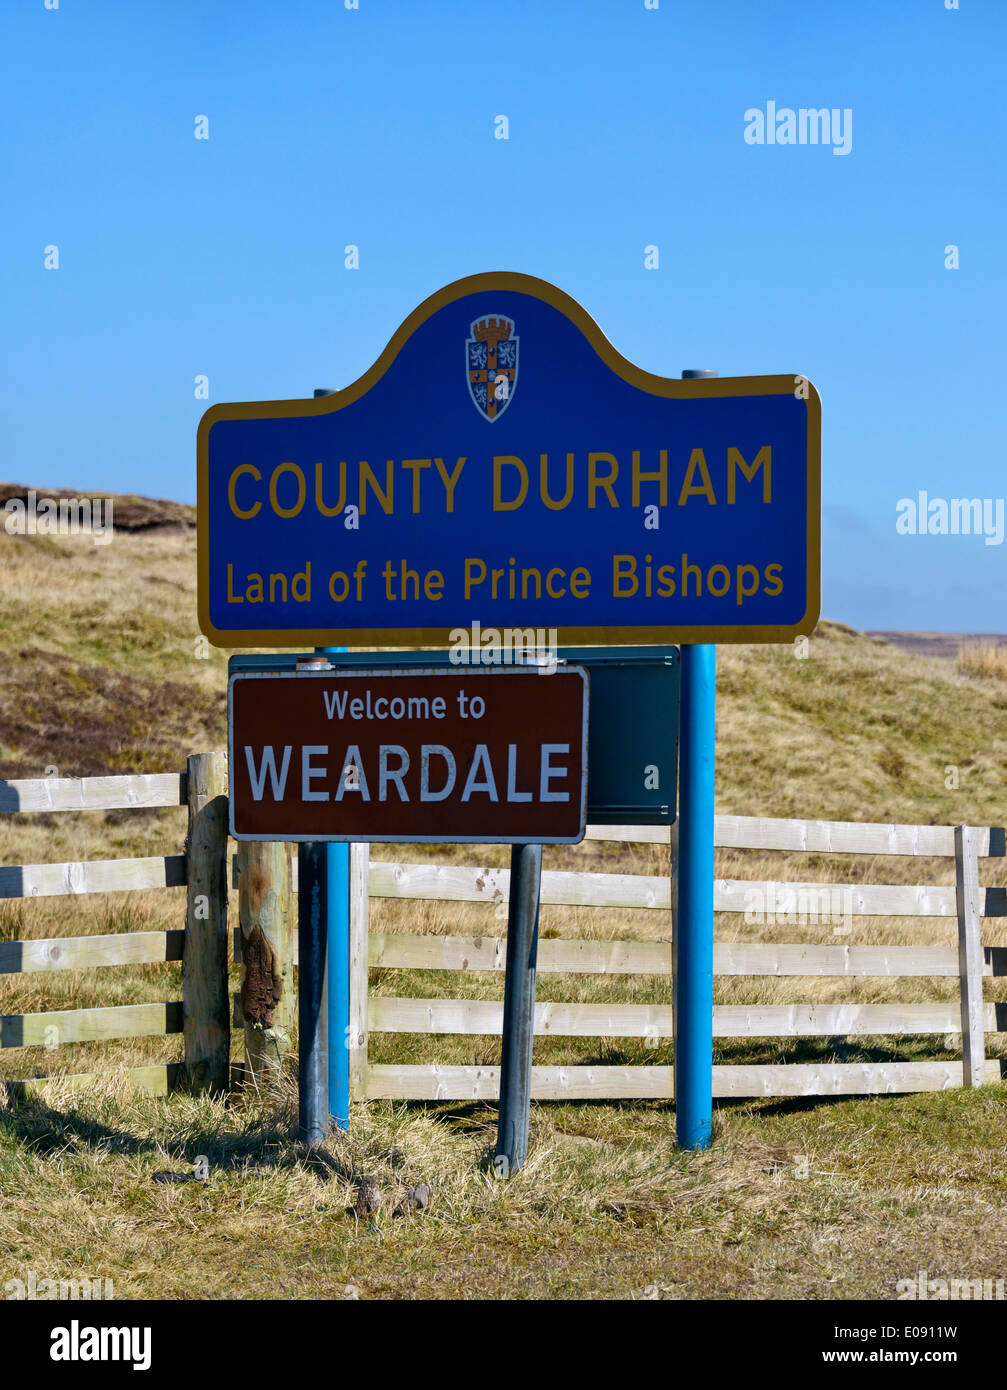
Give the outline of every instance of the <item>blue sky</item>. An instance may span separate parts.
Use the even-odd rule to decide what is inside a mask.
[[[1003,632],[1007,549],[973,537],[896,535],[896,501],[925,488],[931,497],[1004,497],[1005,160],[1002,152],[1007,8],[1000,0],[888,0],[819,4],[618,0],[508,0],[495,5],[423,0],[289,0],[179,0],[137,5],[134,0],[5,0],[0,25],[0,153],[3,478],[32,485],[136,493],[194,501],[196,424],[209,402],[308,396],[315,386],[345,386],[369,366],[403,318],[434,289],[471,272],[512,268],[549,279],[583,303],[622,354],[658,374],[707,365],[726,375],[804,372],[823,398],[823,614],[861,627]],[[745,143],[745,110],[777,106],[851,109],[852,150]],[[43,269],[44,247],[59,246],[60,270]],[[359,246],[360,269],[344,269],[344,246]],[[644,246],[659,246],[660,269],[644,269]],[[196,375],[209,376],[210,401],[194,398]],[[196,116],[209,117],[210,140],[194,139]],[[494,117],[508,116],[509,140],[494,139]],[[945,269],[946,245],[959,247],[960,269]]]

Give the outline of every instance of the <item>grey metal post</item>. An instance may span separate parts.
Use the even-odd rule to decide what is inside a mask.
[[[325,842],[307,842],[300,845],[298,857],[298,947],[299,972],[298,989],[299,1048],[299,1139],[311,1145],[321,1144],[329,1129],[328,1072],[327,887]]]
[[[511,863],[500,1089],[500,1104],[495,1169],[499,1177],[506,1177],[523,1167],[528,1148],[537,958],[537,947],[542,851],[541,844],[525,844],[512,847]]]
[[[308,1145],[323,1143],[329,1131],[328,1035],[328,948],[329,886],[327,844],[321,841],[300,843],[298,854],[298,1033],[299,1138]],[[325,669],[330,665],[324,655],[298,656],[298,670]]]

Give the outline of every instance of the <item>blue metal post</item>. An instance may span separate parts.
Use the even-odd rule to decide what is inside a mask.
[[[349,846],[344,843],[327,843],[325,847],[326,901],[326,928],[329,969],[328,1002],[328,1100],[330,1117],[338,1128],[349,1129],[349,1065],[350,1047],[349,952]],[[346,647],[320,647],[315,649],[319,656],[337,655],[346,651]],[[334,394],[329,388],[314,388],[314,398]]]
[[[350,1056],[349,941],[349,844],[328,842],[325,846],[328,890],[327,895],[327,933],[329,968],[328,1011],[328,1091],[329,1113],[334,1124],[344,1130],[349,1128],[349,1060]]]
[[[716,647],[704,644],[681,646],[681,672],[678,861],[678,898],[673,942],[675,1098],[677,1142],[682,1149],[708,1148],[712,1135],[714,805],[715,773]],[[714,371],[686,371],[683,378],[716,376]]]
[[[708,1147],[712,1131],[713,983],[713,922],[716,647],[712,645],[683,645],[681,650],[680,765],[678,897],[674,939],[674,992],[676,1129],[679,1146],[688,1149]]]

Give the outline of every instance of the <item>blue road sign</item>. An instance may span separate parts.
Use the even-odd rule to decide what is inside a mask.
[[[199,606],[201,629],[220,646],[445,646],[473,627],[541,630],[541,645],[783,641],[812,630],[819,613],[820,527],[820,402],[811,382],[799,375],[681,380],[651,375],[621,357],[578,303],[547,283],[518,273],[469,276],[432,296],[403,324],[373,367],[347,389],[319,399],[218,405],[205,412],[198,431]]]

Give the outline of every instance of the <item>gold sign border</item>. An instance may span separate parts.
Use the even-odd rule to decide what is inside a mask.
[[[208,409],[200,420],[197,437],[197,486],[198,617],[200,628],[213,645],[224,648],[336,646],[357,647],[448,647],[452,628],[318,629],[216,629],[209,616],[209,432],[218,421],[325,415],[351,405],[373,388],[389,369],[409,338],[433,315],[456,300],[480,292],[510,291],[532,296],[564,314],[578,328],[604,363],[627,383],[653,395],[675,399],[794,394],[797,376],[725,377],[685,380],[662,377],[645,371],[618,353],[583,307],[559,288],[541,279],[518,272],[486,272],[456,280],[425,299],[399,327],[378,359],[356,382],[329,396],[309,399],[219,404]],[[821,402],[816,388],[807,381],[807,610],[796,624],[768,625],[557,627],[559,645],[676,645],[680,643],[782,643],[813,631],[820,613],[821,517]]]

